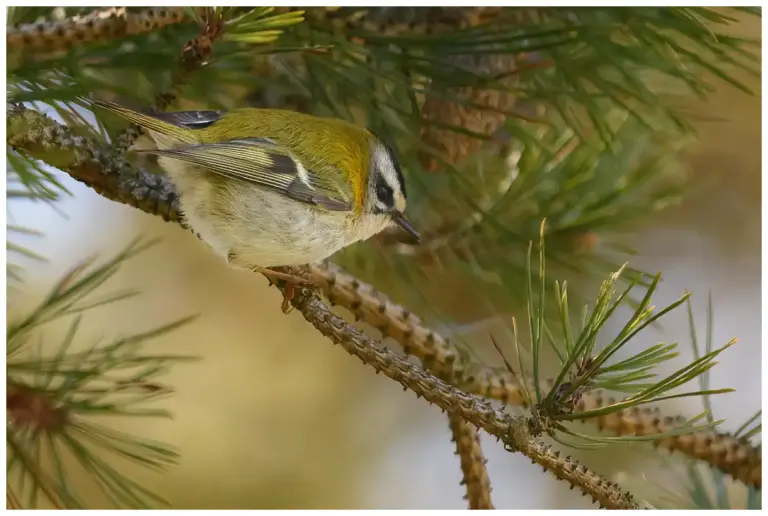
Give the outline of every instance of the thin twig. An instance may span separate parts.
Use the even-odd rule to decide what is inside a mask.
[[[45,53],[68,50],[75,46],[117,39],[126,36],[155,31],[165,26],[185,21],[184,7],[149,8],[134,12],[124,7],[112,7],[94,11],[84,16],[76,16],[60,20],[48,21],[8,28],[6,36],[7,48],[9,52],[18,51]]]
[[[486,467],[487,459],[485,459],[481,445],[477,428],[464,420],[454,415],[448,417],[453,440],[456,445],[456,453],[460,459],[462,474],[462,484],[466,486],[466,497],[470,510],[494,509],[490,496],[491,490],[490,481]]]

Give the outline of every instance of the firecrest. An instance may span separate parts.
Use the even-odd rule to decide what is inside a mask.
[[[94,104],[114,113],[147,130],[157,148],[146,151],[158,155],[158,161],[180,193],[180,203],[184,218],[194,232],[233,265],[248,269],[309,264],[325,259],[344,247],[369,238],[394,224],[419,241],[419,234],[405,218],[406,190],[404,178],[393,150],[368,130],[342,120],[323,118],[285,110],[246,108],[226,112],[210,110],[158,113],[137,111],[105,100],[93,100]]]

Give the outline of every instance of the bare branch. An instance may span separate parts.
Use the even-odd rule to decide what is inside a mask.
[[[460,458],[462,474],[462,485],[466,486],[466,498],[470,509],[476,510],[481,509],[494,509],[490,496],[491,488],[486,466],[487,460],[484,456],[477,428],[458,417],[451,415],[449,421],[453,440],[456,445],[456,453]]]
[[[354,315],[400,343],[405,352],[419,358],[429,367],[450,369],[455,384],[470,392],[515,405],[526,406],[525,391],[513,374],[504,369],[484,366],[472,361],[468,354],[451,344],[449,340],[424,325],[418,317],[391,301],[382,293],[332,264],[311,267],[310,276],[330,301],[351,311]],[[761,450],[747,441],[715,430],[702,430],[653,441],[655,445],[704,461],[748,485],[761,488]],[[586,420],[605,430],[624,436],[660,434],[671,430],[684,422],[684,418],[661,415],[658,409],[634,408]],[[595,393],[584,394],[575,409],[579,411],[592,410],[615,403],[615,399]],[[551,388],[552,380],[544,380],[546,389]]]
[[[570,457],[560,457],[559,452],[553,452],[550,447],[536,440],[529,429],[527,420],[522,417],[514,417],[500,410],[494,409],[486,399],[466,393],[431,375],[416,365],[388,350],[337,316],[314,294],[304,290],[298,295],[294,296],[291,302],[313,326],[324,335],[369,366],[391,378],[427,401],[456,416],[473,423],[504,442],[508,451],[519,451],[547,470],[551,470],[556,477],[580,488],[585,495],[591,496],[594,502],[605,508],[630,510],[640,508],[631,495],[622,491],[618,485],[593,472]]]
[[[90,187],[103,196],[110,199],[162,217],[168,221],[180,222],[178,196],[174,187],[162,177],[133,167],[120,156],[102,144],[88,137],[74,135],[69,128],[34,110],[30,110],[19,104],[7,105],[7,142],[12,148],[66,172],[75,179]]]
[[[124,7],[113,7],[94,11],[87,15],[58,20],[23,25],[17,28],[8,28],[6,36],[8,52],[19,51],[42,53],[68,50],[74,46],[116,39],[131,35],[155,31],[165,26],[185,21],[184,7],[148,8],[137,12],[129,11]]]

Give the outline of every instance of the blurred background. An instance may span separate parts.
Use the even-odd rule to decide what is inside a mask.
[[[178,365],[162,379],[176,390],[174,396],[161,403],[173,412],[173,419],[122,418],[111,424],[124,430],[170,443],[180,449],[181,463],[167,474],[157,475],[137,467],[134,477],[152,486],[176,508],[277,508],[464,509],[459,465],[444,415],[320,337],[298,313],[281,314],[279,293],[260,276],[231,271],[192,236],[174,225],[105,199],[64,176],[61,180],[74,194],[55,204],[59,213],[44,203],[14,203],[8,220],[41,230],[46,236],[25,241],[49,261],[25,263],[24,288],[8,291],[8,318],[33,310],[60,276],[91,253],[109,258],[136,235],[161,236],[161,244],[127,262],[115,278],[101,288],[108,291],[135,287],[143,292],[137,298],[87,312],[76,345],[86,345],[101,336],[111,337],[151,328],[189,314],[201,314],[195,322],[151,342],[152,351],[198,355],[203,361]],[[705,332],[708,293],[712,295],[714,310],[713,336],[716,347],[737,336],[740,343],[726,352],[711,373],[712,388],[733,387],[738,392],[712,398],[716,418],[725,418],[724,429],[735,430],[761,406],[761,340],[760,311],[761,99],[721,85],[708,101],[695,103],[695,112],[710,119],[694,121],[701,138],[687,160],[694,172],[693,184],[682,203],[655,214],[625,235],[638,252],[631,265],[644,271],[665,273],[653,304],[663,307],[691,289],[695,321],[701,336]],[[590,508],[589,501],[483,434],[495,507],[515,509]],[[606,476],[649,474],[663,466],[650,454],[627,447],[573,453]],[[681,363],[690,357],[688,317],[681,308],[641,335],[642,343],[681,342]],[[466,340],[487,347],[487,332],[503,322],[490,319],[464,329]],[[695,398],[665,404],[664,412],[694,415],[703,409]],[[749,18],[736,30],[754,38],[760,35],[760,18]],[[46,342],[57,343],[67,320],[45,327]],[[101,499],[95,492],[84,494],[98,505]],[[760,81],[742,78],[759,92]]]

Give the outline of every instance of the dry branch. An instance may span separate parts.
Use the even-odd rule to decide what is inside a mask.
[[[184,7],[150,8],[135,12],[123,7],[113,7],[94,11],[88,15],[24,25],[16,28],[12,27],[7,29],[6,39],[8,51],[42,52],[46,53],[67,50],[79,45],[107,41],[132,35],[154,31],[165,26],[185,21]]]
[[[616,483],[609,481],[569,456],[563,457],[548,446],[535,439],[530,429],[526,418],[512,416],[501,410],[494,409],[486,399],[462,391],[431,375],[403,357],[399,356],[364,334],[333,313],[315,294],[304,291],[290,301],[317,330],[366,364],[383,373],[420,397],[455,416],[470,422],[495,436],[504,443],[508,451],[519,451],[546,470],[550,470],[557,478],[581,489],[584,494],[592,497],[593,501],[603,508],[631,510],[640,508],[630,493],[622,491]]]
[[[452,438],[456,445],[456,454],[460,458],[462,474],[462,484],[466,486],[466,498],[470,509],[477,510],[494,508],[490,497],[491,487],[486,465],[487,460],[484,456],[477,428],[459,417],[452,415],[448,417]]]
[[[104,197],[162,217],[165,221],[178,221],[180,216],[176,190],[166,179],[143,170],[138,170],[125,161],[122,156],[92,138],[76,135],[67,127],[34,110],[30,110],[19,104],[7,105],[7,144],[16,150],[68,173],[71,177],[93,189]]]
[[[449,368],[458,385],[467,391],[511,404],[526,406],[525,392],[517,379],[505,369],[488,367],[472,362],[468,354],[451,344],[449,340],[424,325],[418,317],[388,299],[384,294],[331,264],[311,267],[310,278],[318,284],[331,302],[349,310],[357,317],[400,343],[406,353],[416,356],[431,367],[436,363]],[[706,462],[746,484],[761,488],[761,450],[748,442],[715,430],[703,430],[657,440],[654,444]],[[686,421],[680,417],[662,416],[658,409],[634,408],[586,420],[604,430],[625,436],[644,436],[666,432]],[[590,393],[583,396],[576,408],[579,412],[591,410],[615,403],[616,399],[595,393]],[[552,381],[548,380],[544,387],[551,388]]]

